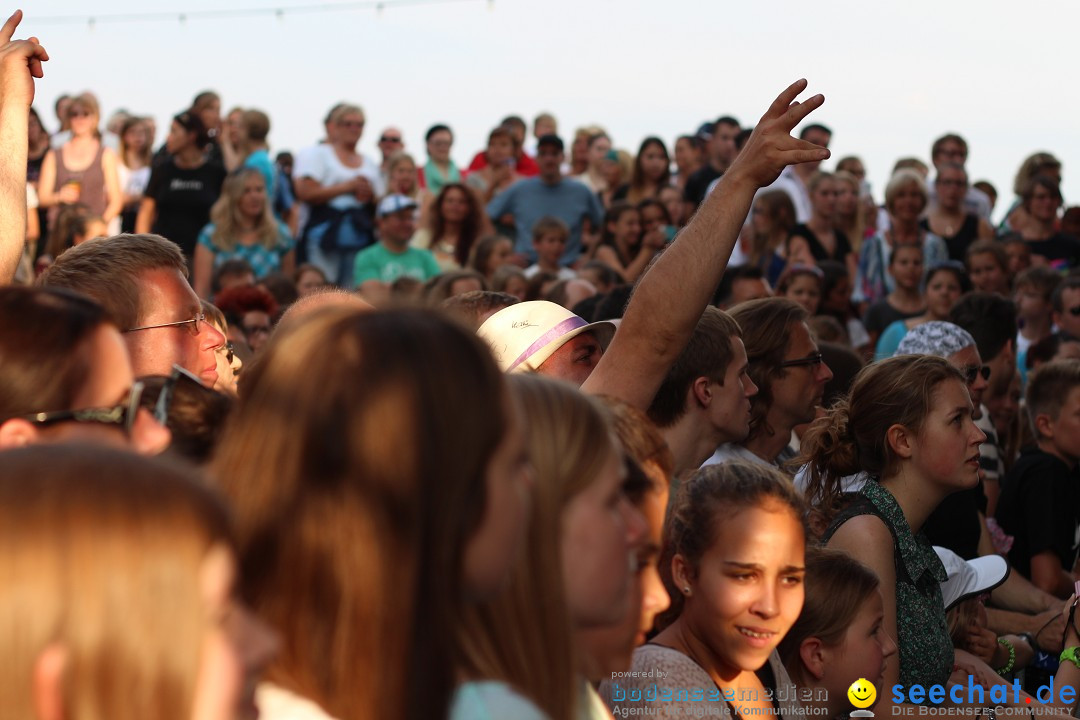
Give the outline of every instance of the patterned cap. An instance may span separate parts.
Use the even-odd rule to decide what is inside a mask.
[[[910,330],[900,343],[894,355],[929,355],[946,358],[968,347],[975,346],[975,340],[967,331],[952,323],[940,321],[933,321],[921,324]]]

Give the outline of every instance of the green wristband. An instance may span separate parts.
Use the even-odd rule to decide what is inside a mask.
[[[997,674],[1004,676],[1011,672],[1015,666],[1016,653],[1015,648],[1009,640],[1003,637],[997,638],[998,645],[999,644],[1007,648],[1009,652],[1009,660],[1005,666],[997,670]]]

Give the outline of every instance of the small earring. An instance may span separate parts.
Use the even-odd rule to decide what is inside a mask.
[[[690,593],[691,592],[689,587],[688,586],[683,589],[684,594],[689,595]]]

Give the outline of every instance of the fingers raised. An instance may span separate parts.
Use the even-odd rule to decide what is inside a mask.
[[[16,10],[7,20],[0,29],[0,43],[5,43],[9,42],[22,19],[23,15],[21,10]]]
[[[784,114],[795,99],[807,86],[807,79],[799,79],[787,87],[773,102],[764,117],[778,117]]]
[[[825,99],[822,94],[817,94],[804,101],[792,104],[788,109],[784,116],[784,123],[789,129],[793,128],[801,122],[804,118],[823,104]]]

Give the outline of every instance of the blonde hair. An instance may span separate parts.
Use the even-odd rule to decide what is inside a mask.
[[[929,200],[929,195],[927,185],[923,177],[918,171],[908,168],[902,168],[894,172],[885,189],[885,207],[890,214],[893,210],[893,203],[901,191],[907,187],[914,186],[922,197],[924,210]]]
[[[62,688],[65,716],[74,720],[191,720],[204,631],[208,621],[200,584],[202,565],[212,546],[231,543],[224,507],[198,481],[172,465],[115,450],[74,446],[37,446],[6,452],[0,472],[0,585],[0,648],[4,656],[4,671],[0,680],[0,701],[6,718],[35,718],[32,692],[36,663],[46,649],[58,646],[65,658]]]
[[[551,718],[574,718],[577,688],[575,652],[572,637],[573,623],[565,600],[560,551],[560,517],[568,502],[592,483],[610,457],[614,444],[609,412],[601,404],[567,384],[532,374],[518,374],[507,377],[512,394],[522,403],[528,421],[527,444],[536,475],[530,523],[522,557],[518,560],[506,589],[487,602],[470,607],[459,630],[467,669],[476,678],[502,680],[529,698]]]
[[[228,252],[235,250],[242,231],[242,217],[239,205],[248,179],[257,177],[265,189],[265,179],[261,172],[253,168],[241,168],[227,177],[224,183],[221,195],[211,209],[210,220],[215,225],[211,240],[216,246]],[[261,214],[257,219],[255,228],[259,245],[269,250],[273,250],[278,246],[281,230],[271,210],[271,202],[267,196]]]

